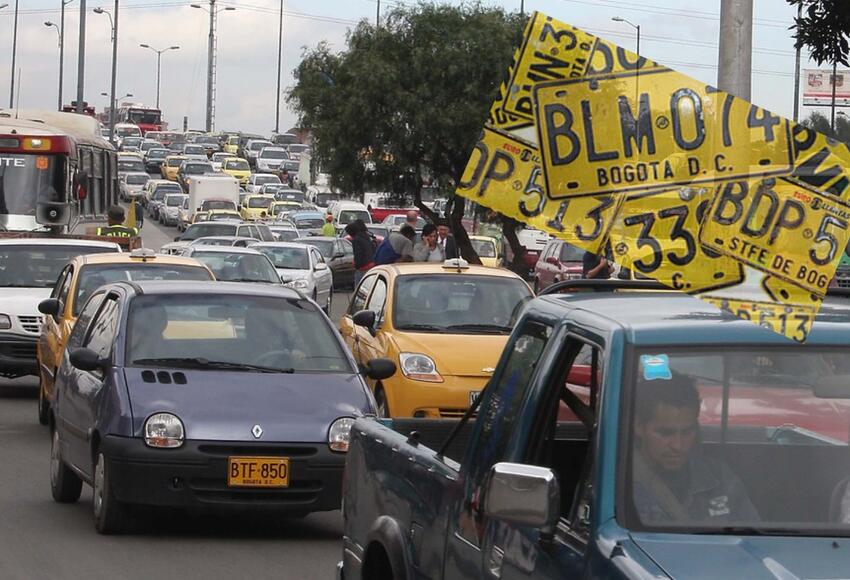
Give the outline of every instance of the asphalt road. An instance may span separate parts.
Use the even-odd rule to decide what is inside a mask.
[[[54,504],[50,493],[48,467],[49,449],[48,430],[37,423],[35,391],[37,380],[27,378],[14,381],[0,381],[0,559],[0,580],[123,579],[178,578],[182,580],[197,578],[237,580],[334,578],[335,563],[340,559],[342,522],[339,512],[315,514],[300,520],[287,520],[274,516],[202,516],[171,512],[148,514],[132,536],[100,536],[94,530],[91,509],[91,490],[86,485],[79,503],[68,505]],[[146,221],[142,233],[145,246],[156,250],[176,235],[176,230]],[[338,319],[348,302],[346,293],[334,296],[334,320]]]

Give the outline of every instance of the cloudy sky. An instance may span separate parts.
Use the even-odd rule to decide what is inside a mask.
[[[139,47],[141,42],[159,48],[178,44],[181,49],[163,54],[161,105],[166,121],[179,128],[187,115],[190,127],[204,127],[208,14],[180,0],[120,0],[117,94],[132,93],[136,102],[155,104],[156,54]],[[525,11],[538,10],[633,49],[635,31],[626,24],[610,21],[617,15],[642,26],[641,54],[708,83],[716,83],[717,48],[720,0],[525,0]],[[266,133],[274,129],[279,0],[218,0],[217,5],[237,8],[219,15],[216,127]],[[790,118],[793,106],[794,49],[788,28],[795,12],[782,0],[755,0],[753,102]],[[59,22],[61,0],[19,0],[17,66],[20,70],[20,106],[30,108],[51,108],[56,105],[58,69],[58,31],[43,24],[47,21]],[[292,85],[292,74],[304,49],[325,40],[337,49],[344,49],[346,30],[361,19],[375,20],[377,0],[284,0],[283,87]],[[114,1],[88,0],[85,90],[87,100],[100,110],[109,101],[99,93],[109,91],[111,58],[109,18],[90,12],[99,5],[112,11]],[[77,56],[80,0],[74,0],[66,7],[65,102],[76,94]],[[9,105],[14,0],[0,0],[11,5],[0,11],[0,106]],[[294,125],[295,115],[282,104],[281,130]],[[520,0],[483,0],[487,3],[518,11]],[[816,68],[803,54],[803,68]],[[399,3],[383,0],[382,9]],[[802,108],[801,118],[806,116],[811,108]]]

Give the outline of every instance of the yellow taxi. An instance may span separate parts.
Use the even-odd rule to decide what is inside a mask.
[[[43,425],[47,423],[54,394],[54,378],[78,316],[90,317],[95,313],[83,311],[87,301],[101,286],[119,281],[162,280],[193,280],[206,281],[215,279],[210,269],[199,261],[190,258],[157,254],[148,249],[139,249],[128,253],[80,255],[68,262],[59,276],[50,297],[39,304],[39,310],[44,316],[41,334],[37,345],[37,353],[40,378],[39,407],[39,418]],[[83,337],[76,337],[76,346],[81,346]]]
[[[392,417],[455,418],[461,416],[477,398],[494,371],[523,303],[534,297],[528,285],[512,271],[470,265],[460,258],[440,263],[401,263],[378,266],[368,271],[356,289],[348,309],[339,324],[340,332],[358,362],[364,364],[375,357],[385,357],[397,362],[398,372],[388,380],[370,381],[381,415]]]
[[[172,181],[177,181],[178,171],[182,163],[187,157],[180,155],[168,155],[161,164],[161,174],[163,178]]]
[[[239,136],[230,136],[224,145],[223,150],[224,152],[232,154],[235,156],[238,152]]]
[[[497,239],[489,236],[483,236],[475,235],[469,237],[472,246],[479,257],[483,265],[489,267],[501,267],[500,245]]]
[[[243,220],[248,221],[254,221],[269,218],[273,216],[270,212],[272,204],[276,201],[274,195],[246,195],[240,208],[240,214]]]
[[[221,170],[224,173],[230,175],[238,180],[241,185],[247,185],[251,172],[249,164],[245,159],[237,157],[229,158],[222,161]]]
[[[204,221],[231,220],[242,220],[240,213],[231,209],[218,209],[216,210],[210,210],[205,213]]]

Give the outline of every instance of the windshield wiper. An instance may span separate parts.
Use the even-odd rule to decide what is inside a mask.
[[[202,357],[167,357],[163,358],[147,358],[134,360],[131,364],[190,366],[188,367],[206,368],[255,371],[258,372],[291,374],[295,372],[295,368],[280,368],[225,361],[212,361]]]
[[[512,328],[507,326],[494,324],[476,324],[473,323],[469,324],[462,324],[450,325],[445,329],[450,330],[490,331],[507,332],[511,332]]]
[[[435,325],[423,324],[408,324],[396,327],[397,330],[414,330],[433,331],[437,332],[445,330],[445,327]]]

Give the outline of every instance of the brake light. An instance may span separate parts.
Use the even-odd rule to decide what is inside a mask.
[[[23,140],[23,149],[31,151],[45,151],[50,150],[51,146],[51,138],[42,138],[28,137]]]

